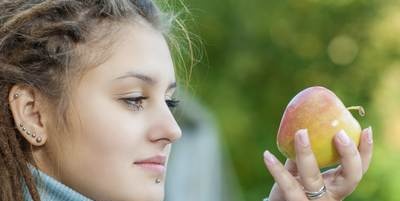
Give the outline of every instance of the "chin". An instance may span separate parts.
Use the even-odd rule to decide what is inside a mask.
[[[139,197],[136,195],[134,200],[133,198],[132,201],[138,201],[136,200],[145,201],[163,201],[165,196],[164,184],[162,183],[158,184],[154,184],[145,188],[143,188],[139,191],[142,192],[141,198],[137,198]]]
[[[156,184],[160,186],[158,187],[153,189],[153,191],[150,191],[148,195],[149,197],[148,201],[163,201],[165,196],[164,185],[158,184]]]
[[[164,194],[155,194],[149,193],[145,195],[144,194],[143,198],[139,199],[136,198],[131,201],[138,201],[136,200],[145,201],[163,201],[164,199]]]
[[[108,198],[104,198],[106,197],[96,199],[96,200],[103,201],[113,200],[114,201],[163,201],[165,196],[164,183],[159,183],[161,184],[150,184],[146,186],[144,185],[130,185],[133,187],[130,189],[125,189],[122,191],[119,189],[111,193],[115,196],[108,194]]]

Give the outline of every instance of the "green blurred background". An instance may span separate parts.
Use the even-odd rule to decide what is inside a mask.
[[[370,169],[357,189],[346,201],[400,201],[400,171],[396,170],[400,167],[400,6],[399,0],[229,0],[184,0],[193,18],[187,22],[187,28],[201,39],[206,55],[194,68],[190,86],[194,95],[215,114],[221,133],[222,144],[233,161],[233,168],[237,176],[246,201],[258,200],[268,194],[273,182],[263,163],[262,154],[265,149],[269,149],[283,161],[283,157],[276,149],[276,134],[283,111],[293,96],[304,88],[315,85],[325,86],[335,92],[347,106],[354,105],[363,105],[367,113],[366,117],[361,118],[355,115],[363,127],[373,126],[375,145],[374,157]]]

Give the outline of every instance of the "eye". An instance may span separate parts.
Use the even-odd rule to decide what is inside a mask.
[[[138,97],[132,97],[124,98],[120,99],[122,100],[127,104],[129,108],[133,109],[135,111],[139,111],[143,110],[143,101],[147,99],[148,99],[148,97],[140,96]]]
[[[170,100],[166,100],[166,102],[168,106],[170,109],[174,109],[179,106],[180,101],[176,99],[172,99]]]

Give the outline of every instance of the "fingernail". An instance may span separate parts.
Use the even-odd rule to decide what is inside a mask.
[[[346,134],[344,130],[340,130],[338,134],[337,134],[340,141],[343,145],[348,145],[350,143],[350,139],[347,134]]]
[[[309,146],[310,142],[309,141],[308,132],[307,134],[307,129],[302,129],[298,131],[296,135],[296,136],[302,145],[305,147]]]
[[[367,141],[369,144],[373,144],[373,136],[372,127],[371,126],[367,128]]]
[[[276,159],[267,149],[264,153],[264,158],[267,162],[268,164],[272,165],[276,163]]]

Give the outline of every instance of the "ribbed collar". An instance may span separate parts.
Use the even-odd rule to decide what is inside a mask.
[[[30,164],[27,165],[31,171],[35,181],[38,192],[42,201],[93,201],[74,190],[58,181],[52,177],[37,169]],[[24,185],[23,190],[24,201],[32,201],[29,191],[26,185]]]

